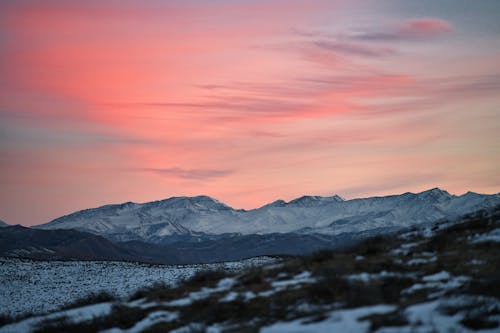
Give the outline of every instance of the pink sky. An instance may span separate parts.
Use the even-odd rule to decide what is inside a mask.
[[[457,1],[452,5],[425,1],[414,4],[397,1],[196,1],[3,1],[0,5],[0,220],[27,225],[39,224],[76,210],[125,201],[143,202],[184,195],[210,195],[236,208],[254,208],[277,199],[289,200],[303,194],[326,195],[338,194],[348,198],[418,191],[438,186],[456,194],[473,191],[496,194],[500,188],[500,66],[500,23],[495,14],[500,9],[497,1]]]

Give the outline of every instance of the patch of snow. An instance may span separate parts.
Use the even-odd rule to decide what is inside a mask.
[[[412,242],[410,243],[405,243],[400,246],[403,249],[407,249],[407,250],[412,248],[420,244],[417,242]]]
[[[301,303],[295,307],[295,311],[298,313],[310,313],[319,311],[324,310],[328,310],[334,308],[339,308],[343,305],[339,303],[330,304],[326,305],[322,305],[307,303]]]
[[[243,294],[243,296],[245,301],[248,301],[256,297],[255,293],[251,291],[248,291]]]
[[[238,297],[239,294],[237,292],[231,291],[219,300],[221,302],[230,302],[235,301]]]
[[[205,325],[204,325],[200,323],[191,323],[189,324],[170,331],[169,333],[188,333],[205,331],[206,329]]]
[[[260,332],[265,333],[329,333],[333,332],[352,333],[359,333],[368,332],[370,325],[369,321],[359,321],[360,318],[375,314],[384,314],[394,311],[397,307],[390,305],[376,305],[353,309],[332,311],[329,315],[328,319],[318,322],[309,322],[310,318],[304,318],[288,322],[281,322],[262,328]]]
[[[406,243],[402,244],[399,248],[392,250],[391,253],[395,255],[407,255],[413,247],[415,247],[421,243],[416,242],[412,242],[410,243]]]
[[[146,309],[154,307],[159,305],[161,303],[157,302],[153,302],[149,301],[149,303],[146,298],[142,298],[140,299],[128,302],[125,303],[126,306],[133,307],[137,307],[142,309]]]
[[[498,228],[484,234],[481,234],[475,235],[471,238],[470,242],[474,244],[486,242],[500,242],[500,228]]]
[[[270,290],[259,292],[258,295],[260,297],[268,297],[276,293],[279,290],[270,289]]]
[[[46,320],[55,320],[59,318],[67,318],[69,322],[77,323],[90,320],[97,317],[108,315],[111,311],[112,307],[112,303],[100,303],[63,311],[47,315],[32,317],[19,322],[0,327],[0,333],[18,333],[20,332],[29,333],[35,330],[37,325]]]
[[[456,304],[460,302],[462,297],[457,298],[445,299],[412,305],[406,308],[405,314],[409,323],[408,325],[396,327],[384,327],[377,330],[376,333],[425,333],[429,332],[444,333],[454,332],[467,333],[477,332],[488,333],[498,333],[498,328],[471,330],[461,325],[460,322],[463,318],[463,312],[458,312],[453,315],[447,315],[439,310],[444,306],[450,303]]]
[[[154,311],[156,312],[149,313],[148,316],[138,322],[132,327],[129,329],[125,329],[113,328],[100,333],[139,333],[148,328],[159,323],[166,322],[170,322],[174,321],[178,319],[178,312],[164,311]]]
[[[469,262],[473,265],[481,265],[486,263],[486,261],[482,260],[474,259]]]
[[[407,261],[407,265],[412,266],[427,264],[432,263],[437,261],[437,257],[433,256],[435,257],[425,258],[414,258]]]
[[[274,281],[271,284],[273,288],[282,289],[291,286],[304,283],[312,283],[316,282],[316,278],[311,278],[311,273],[307,271],[305,271],[301,273],[288,280]]]
[[[411,277],[411,278],[415,277],[415,273],[404,273],[394,272],[382,271],[378,273],[367,273],[365,272],[357,274],[352,274],[347,276],[347,279],[351,281],[358,281],[367,283],[373,280],[381,279],[391,277]]]
[[[199,291],[194,292],[190,292],[187,297],[171,301],[165,304],[171,306],[186,306],[190,305],[194,302],[200,300],[210,297],[212,294],[225,291],[231,288],[237,281],[233,278],[225,278],[220,280],[215,288],[210,288],[204,287]]]
[[[221,302],[230,302],[234,301],[241,295],[244,300],[244,301],[248,301],[256,297],[257,297],[255,293],[251,291],[247,291],[247,292],[241,294],[233,291],[231,291],[219,300]]]
[[[311,272],[305,271],[296,275],[290,279],[284,280],[272,281],[271,283],[272,289],[264,291],[258,293],[257,296],[262,297],[268,297],[276,293],[284,290],[289,287],[298,288],[301,284],[312,283],[316,282],[317,279],[311,277]],[[281,276],[287,276],[286,274]]]
[[[439,281],[448,280],[452,277],[451,276],[448,272],[444,271],[441,271],[441,272],[426,276],[423,277],[422,280],[428,282],[434,282]]]
[[[421,279],[426,283],[417,283],[406,289],[402,291],[402,294],[411,294],[424,289],[435,289],[437,290],[433,293],[428,296],[431,299],[442,296],[447,292],[459,288],[466,282],[470,280],[470,277],[464,276],[451,276],[447,271],[443,271],[438,273],[431,275],[426,276]]]
[[[405,240],[412,239],[420,235],[421,233],[418,231],[409,231],[411,232],[406,232],[399,235],[399,238]]]
[[[236,282],[237,281],[233,278],[224,278],[218,282],[216,289],[221,290],[225,290],[231,288]]]

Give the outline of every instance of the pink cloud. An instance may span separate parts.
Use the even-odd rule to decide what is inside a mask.
[[[395,49],[386,47],[372,47],[367,45],[356,43],[335,41],[322,40],[316,41],[313,44],[320,48],[329,51],[338,52],[344,54],[367,57],[375,57],[375,58],[393,55],[396,53]]]
[[[426,19],[414,19],[408,20],[402,23],[400,29],[396,34],[401,36],[403,38],[407,37],[410,38],[431,38],[443,35],[452,32],[453,28],[451,24],[445,20],[432,18],[428,18]]]
[[[433,39],[455,31],[451,23],[445,20],[437,18],[420,18],[418,19],[409,19],[385,28],[381,30],[367,31],[349,36],[356,39],[375,41],[393,41]]]

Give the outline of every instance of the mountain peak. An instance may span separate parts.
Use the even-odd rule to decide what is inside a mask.
[[[197,195],[199,196],[190,197],[194,200],[204,202],[212,202],[221,203],[218,200],[206,195]]]
[[[477,193],[472,191],[468,191],[464,194],[462,195],[465,196],[478,196],[481,195]]]
[[[225,204],[209,196],[203,195],[191,197],[187,196],[173,197],[166,199],[149,203],[146,203],[146,205],[151,205],[172,208],[210,209],[221,210],[227,210],[232,208]]]
[[[273,202],[266,205],[263,207],[281,207],[286,206],[287,203],[283,200],[282,199],[278,199]]]
[[[304,207],[308,207],[315,206],[322,204],[326,204],[334,202],[342,202],[345,200],[344,199],[337,195],[331,196],[332,197],[313,196],[309,196],[305,195],[305,196],[300,197],[289,202],[288,205]]]
[[[451,198],[452,196],[446,191],[436,187],[416,194],[423,199],[441,200],[445,200]]]
[[[333,201],[337,201],[339,202],[347,200],[341,196],[334,194],[336,195],[334,195],[330,197],[329,198]]]
[[[303,207],[310,206],[315,204],[322,199],[321,198],[320,196],[314,196],[304,195],[289,202],[288,205],[302,206]]]
[[[445,190],[440,189],[439,187],[435,187],[428,190],[423,191],[417,194],[427,194],[425,193],[434,194],[440,194],[440,195],[444,194],[449,195],[449,193]]]

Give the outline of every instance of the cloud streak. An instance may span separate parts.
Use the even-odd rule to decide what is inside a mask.
[[[216,169],[187,169],[175,167],[176,168],[151,168],[141,169],[141,171],[146,171],[154,173],[162,176],[190,180],[210,180],[216,178],[220,178],[234,173],[234,170]]]
[[[333,41],[325,40],[314,41],[314,45],[324,50],[330,51],[337,52],[344,54],[367,57],[381,57],[393,55],[397,53],[395,49],[387,47],[373,47],[366,45],[358,43],[346,42]]]
[[[415,41],[433,39],[446,35],[454,31],[452,24],[442,19],[434,18],[419,18],[406,20],[387,28],[377,31],[367,31],[354,34],[349,37],[356,39],[370,41]]]

